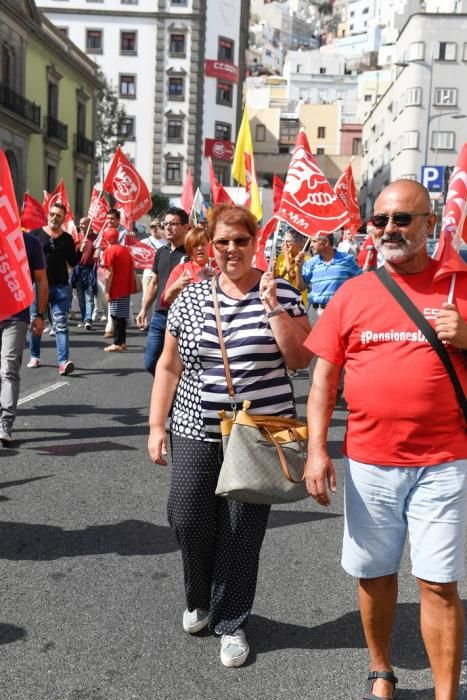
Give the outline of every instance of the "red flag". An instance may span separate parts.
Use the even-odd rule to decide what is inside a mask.
[[[21,227],[27,231],[47,225],[47,215],[42,206],[37,200],[27,193],[25,193],[23,199],[23,206],[21,216]]]
[[[349,219],[348,213],[321,171],[311,152],[305,132],[302,128],[298,134],[288,171],[280,208],[278,214],[282,220],[304,235],[311,236],[322,235],[333,232],[342,227]]]
[[[99,186],[94,185],[88,211],[88,217],[92,220],[92,224],[95,224],[95,229],[100,229],[106,221],[106,216],[110,207],[106,198],[101,194],[102,190]]]
[[[456,272],[467,272],[467,266],[458,253],[461,241],[467,242],[467,141],[463,146],[450,180],[447,196],[440,240],[435,257],[441,263],[435,275],[436,280]]]
[[[68,225],[72,222],[74,223],[74,218],[65,185],[62,178],[51,194],[44,192],[44,200],[46,199],[46,195],[48,195],[46,205],[43,204],[47,214],[52,206],[57,203],[63,204],[66,208],[66,212],[63,229],[71,233],[70,227]]]
[[[48,204],[50,197],[51,196],[49,192],[45,190],[43,190],[43,194],[42,207],[46,213],[47,215],[49,209]]]
[[[144,270],[145,269],[152,269],[154,262],[156,251],[152,246],[145,243],[132,236],[126,236],[125,245],[127,245],[132,256],[135,268]]]
[[[4,152],[0,148],[0,321],[5,319],[21,311],[30,305],[33,299],[32,281],[20,221],[9,165]]]
[[[273,182],[273,211],[274,213],[279,210],[282,197],[283,191],[285,184],[283,180],[278,176],[274,173]]]
[[[104,190],[113,194],[120,208],[124,210],[126,214],[134,220],[138,219],[146,213],[152,207],[152,200],[148,189],[144,181],[130,161],[126,157],[119,146],[118,146],[103,185]]]
[[[263,271],[268,271],[268,263],[265,256],[265,248],[268,240],[274,232],[278,222],[278,220],[274,215],[261,229],[259,234],[256,239],[255,255],[252,262],[252,266]]]
[[[213,166],[211,158],[208,158],[211,189],[212,202],[214,206],[218,204],[224,203],[233,205],[235,204],[230,197],[222,185],[218,181],[215,175]]]
[[[180,203],[181,208],[190,216],[193,205],[194,199],[194,188],[191,168],[189,168],[184,182]]]
[[[335,192],[341,200],[349,215],[349,222],[348,227],[353,235],[355,234],[362,225],[356,189],[350,162],[339,178],[334,187]]]
[[[367,233],[367,235],[363,241],[360,249],[356,259],[358,264],[362,269],[365,264],[368,257],[368,265],[371,267],[376,267],[377,263],[377,253],[376,249],[374,245],[374,241],[371,235]]]

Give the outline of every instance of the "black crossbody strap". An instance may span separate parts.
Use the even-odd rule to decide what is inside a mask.
[[[391,276],[384,267],[380,267],[374,274],[392,295],[430,343],[444,365],[452,383],[459,403],[464,415],[465,422],[467,422],[467,403],[465,395],[449,355],[444,345],[429,322],[425,318],[411,300]]]

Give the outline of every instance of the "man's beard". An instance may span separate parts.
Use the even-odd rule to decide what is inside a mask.
[[[413,256],[426,245],[426,238],[425,234],[421,233],[415,239],[409,240],[401,233],[397,233],[390,236],[385,234],[378,240],[374,240],[376,250],[383,256],[385,260],[391,263],[398,263],[403,262]],[[395,244],[399,244],[397,248],[387,245],[385,245],[390,243]]]

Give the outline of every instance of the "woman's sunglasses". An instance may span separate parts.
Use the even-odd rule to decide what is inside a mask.
[[[252,239],[249,235],[244,237],[239,237],[235,239],[218,239],[212,241],[213,246],[219,251],[226,250],[231,242],[237,247],[241,248],[245,248],[248,246]]]
[[[376,228],[385,228],[387,225],[390,219],[398,226],[405,227],[410,225],[414,217],[421,216],[428,216],[431,212],[425,213],[401,213],[403,212],[392,215],[378,214],[374,215],[370,218],[368,223],[372,224]]]

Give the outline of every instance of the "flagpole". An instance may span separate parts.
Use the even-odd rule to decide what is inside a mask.
[[[276,251],[277,241],[282,221],[278,219],[275,230],[273,236],[271,254],[268,265],[268,270],[269,272],[274,270],[275,263],[276,259]]]

